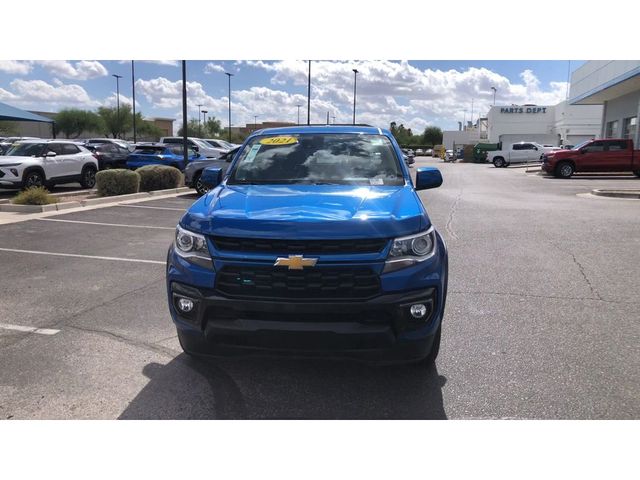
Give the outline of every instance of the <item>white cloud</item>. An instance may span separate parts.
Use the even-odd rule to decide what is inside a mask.
[[[46,60],[36,62],[52,74],[63,78],[79,80],[86,80],[101,77],[108,75],[107,69],[98,61],[88,61],[84,60],[73,63],[61,60]]]
[[[0,61],[0,71],[5,73],[12,74],[25,75],[31,72],[32,68],[32,61],[21,61],[7,60],[5,61]]]
[[[10,92],[4,89],[0,88],[0,101],[6,102],[7,101],[15,101],[17,98],[17,96]]]
[[[204,71],[206,73],[224,73],[225,71],[224,67],[218,64],[212,63],[210,62],[205,66]]]
[[[142,63],[156,64],[159,65],[177,67],[180,65],[179,61],[173,60],[135,60],[135,62]],[[121,60],[117,63],[124,64],[130,64],[131,60]]]
[[[108,107],[116,107],[117,105],[118,96],[116,92],[112,92],[112,94],[103,100],[102,105]],[[133,101],[131,97],[128,97],[120,93],[119,98],[120,106],[126,105],[133,106]],[[136,112],[140,111],[141,105],[136,99]]]
[[[481,114],[485,114],[493,102],[492,85],[498,89],[496,104],[517,104],[530,103],[542,105],[553,105],[564,99],[566,86],[565,82],[552,82],[545,88],[531,70],[525,70],[520,76],[522,83],[512,82],[504,76],[485,68],[469,68],[465,70],[422,70],[406,62],[380,61],[313,61],[311,67],[312,93],[312,122],[326,120],[326,110],[338,110],[336,121],[340,123],[349,123],[352,117],[354,68],[358,69],[357,82],[357,120],[380,126],[387,126],[392,120],[419,131],[431,124],[452,125],[466,117],[470,120],[472,100],[475,120]],[[245,61],[237,63],[264,70],[272,74],[271,83],[281,88],[285,85],[305,87],[307,83],[308,63],[304,61],[282,61],[276,62]]]
[[[75,84],[63,84],[58,82],[55,86],[41,80],[29,80],[15,79],[10,84],[14,95],[13,102],[22,106],[46,110],[52,110],[66,107],[93,108],[99,106],[101,103],[90,98],[90,97],[84,88]]]
[[[136,82],[136,91],[141,93],[155,108],[173,108],[181,105],[182,99],[182,80],[171,81],[164,77],[160,77],[149,80],[139,79]],[[216,110],[226,101],[226,97],[216,99],[208,95],[200,82],[187,82],[187,86],[188,106],[193,109],[197,109],[196,104],[203,104],[202,108]]]

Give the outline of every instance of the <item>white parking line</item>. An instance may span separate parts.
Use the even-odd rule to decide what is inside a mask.
[[[137,259],[113,257],[96,256],[76,254],[62,253],[52,252],[36,251],[16,249],[4,248],[0,247],[0,251],[19,253],[25,253],[41,255],[45,255],[69,257],[92,259],[101,260],[117,261],[139,263],[143,263],[165,265],[166,261],[160,261]]]
[[[52,329],[48,329],[16,325],[0,323],[0,328],[10,330],[34,333],[45,335],[54,335],[60,332],[60,330]]]
[[[74,220],[59,219],[47,218],[39,218],[35,220],[44,221],[57,222],[72,223],[105,226],[121,227],[138,228],[156,229],[169,230],[175,230],[175,228],[173,227],[147,226],[143,225],[136,225],[118,224],[110,223],[94,222]]]
[[[151,206],[131,205],[116,205],[116,207],[125,208],[136,208],[153,209],[170,210],[175,211],[179,211],[183,212],[186,211],[186,208],[181,208],[159,207]]]

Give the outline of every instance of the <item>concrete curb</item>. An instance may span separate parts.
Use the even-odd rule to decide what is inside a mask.
[[[170,189],[113,196],[89,199],[78,201],[72,201],[46,205],[19,205],[11,204],[7,199],[7,203],[0,203],[0,212],[8,212],[29,214],[32,213],[39,213],[83,207],[87,207],[99,205],[114,205],[125,201],[145,199],[149,200],[168,195],[177,195],[191,192],[193,190],[188,187],[180,187],[178,188]],[[60,196],[70,196],[67,194]],[[75,195],[80,195],[80,192]]]
[[[594,195],[599,196],[619,198],[640,199],[640,190],[621,190],[599,189],[595,189],[590,192]]]
[[[129,194],[113,196],[88,199],[79,202],[84,206],[95,205],[121,201],[148,197],[150,193],[144,192],[139,193]]]

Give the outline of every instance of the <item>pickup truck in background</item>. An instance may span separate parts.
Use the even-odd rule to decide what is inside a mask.
[[[487,152],[487,160],[492,163],[497,168],[506,167],[513,163],[522,163],[539,162],[544,154],[553,151],[554,147],[546,147],[534,142],[520,142],[516,143],[510,144],[498,150]]]
[[[542,170],[559,178],[569,178],[576,172],[632,172],[640,178],[640,150],[635,150],[632,139],[598,139],[584,142],[569,150],[561,150],[544,154]]]

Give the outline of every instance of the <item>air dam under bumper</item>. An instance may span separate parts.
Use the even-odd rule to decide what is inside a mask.
[[[268,353],[355,358],[375,362],[389,362],[419,360],[428,354],[441,321],[442,309],[439,304],[437,288],[427,288],[414,291],[382,295],[369,300],[353,302],[332,302],[328,301],[300,302],[269,300],[234,299],[221,296],[212,290],[196,288],[171,281],[169,299],[171,314],[182,337],[183,347],[194,353],[226,356],[259,353]],[[421,303],[427,307],[427,313],[419,320],[410,315],[410,306]],[[190,313],[178,312],[178,302],[181,297],[193,300],[194,308]]]

